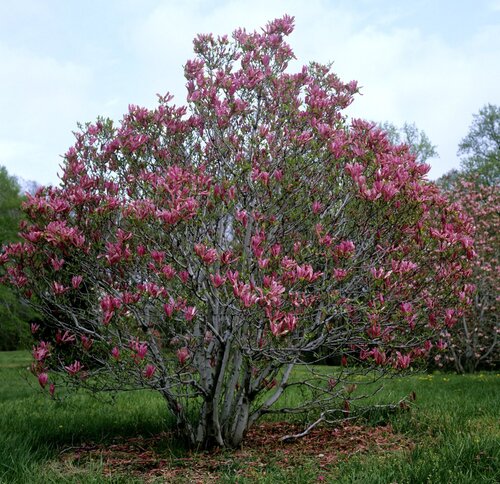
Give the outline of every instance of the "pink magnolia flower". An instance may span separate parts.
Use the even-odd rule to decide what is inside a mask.
[[[374,279],[383,279],[385,273],[384,268],[380,267],[379,268],[371,267],[370,270],[370,272]]]
[[[294,270],[297,266],[297,262],[291,258],[287,256],[286,256],[282,259],[281,264],[281,265],[284,269],[289,270]]]
[[[147,344],[142,344],[138,346],[137,351],[137,356],[141,359],[143,359],[145,356],[148,350],[148,348]]]
[[[239,273],[238,271],[232,271],[228,270],[226,273],[226,275],[230,283],[234,286],[238,283]]]
[[[246,308],[250,307],[257,302],[258,298],[252,291],[251,286],[247,284],[240,283],[239,285],[233,286],[233,291],[235,296],[239,297],[243,304]]]
[[[100,303],[101,309],[105,312],[111,312],[115,310],[116,309],[120,308],[121,304],[121,302],[120,298],[111,296],[112,295],[106,294],[102,299]]]
[[[175,302],[171,297],[169,303],[165,303],[163,304],[163,308],[167,317],[172,317],[173,314],[175,309]]]
[[[59,295],[61,295],[68,291],[69,288],[55,281],[54,281],[52,285],[54,294]]]
[[[146,293],[155,298],[161,295],[166,295],[167,293],[164,287],[163,287],[151,282],[148,282],[143,285],[141,289]]]
[[[397,188],[396,187],[393,183],[389,182],[388,183],[384,183],[381,190],[384,200],[387,201],[391,200],[398,192]]]
[[[194,249],[195,252],[198,256],[205,264],[210,265],[216,261],[218,256],[217,251],[213,248],[208,248],[202,244],[195,244]]]
[[[59,271],[63,266],[65,262],[64,259],[61,259],[53,258],[51,259],[50,260],[51,264],[55,271]]]
[[[248,222],[248,215],[246,211],[244,210],[237,210],[235,215],[237,220],[245,227],[247,226]]]
[[[115,345],[111,351],[111,353],[114,359],[117,361],[120,359],[120,350]]]
[[[72,285],[73,288],[76,289],[79,287],[83,280],[83,277],[79,275],[75,276],[73,276],[71,281]]]
[[[63,334],[59,329],[56,334],[56,344],[67,344],[75,342],[76,338],[75,335],[71,334],[69,331],[65,330]]]
[[[185,365],[184,364],[190,356],[190,353],[188,348],[186,347],[181,347],[183,348],[178,349],[176,353],[178,360],[181,365]]]
[[[38,376],[38,381],[41,387],[44,388],[48,382],[48,377],[47,373],[43,372],[45,373],[40,373]]]
[[[334,276],[337,280],[341,280],[345,278],[348,274],[348,270],[347,269],[335,268],[333,271]]]
[[[437,317],[435,313],[429,313],[428,317],[429,321],[429,326],[433,328],[435,328],[438,326],[438,322]]]
[[[400,305],[401,312],[404,314],[409,314],[413,311],[413,307],[411,303],[407,302],[405,302]]]
[[[444,322],[447,327],[451,327],[456,323],[457,319],[456,311],[453,309],[446,309],[445,312],[445,318]]]
[[[106,326],[109,324],[114,315],[114,311],[105,311],[103,314],[103,325]]]
[[[188,306],[183,310],[186,321],[190,321],[193,320],[197,312],[197,311],[196,307],[192,306]]]
[[[69,374],[73,376],[77,374],[81,371],[82,367],[81,363],[77,360],[75,360],[72,364],[64,367]]]
[[[135,293],[125,292],[122,295],[122,300],[124,304],[132,304],[136,303],[140,300],[141,296],[139,293]]]
[[[314,214],[318,214],[322,212],[324,207],[322,203],[318,201],[314,201],[312,205],[312,210]]]
[[[162,274],[169,280],[171,280],[176,274],[176,272],[174,268],[169,264],[162,267]]]
[[[106,253],[104,256],[109,264],[113,265],[119,262],[129,259],[132,255],[128,245],[124,247],[121,242],[114,243],[108,242],[106,245]]]
[[[265,240],[265,236],[263,231],[259,231],[254,235],[252,236],[251,240],[251,244],[252,250],[256,256],[256,257],[260,257],[262,255],[263,251],[262,247],[261,246],[262,244]]]
[[[330,247],[333,243],[334,241],[333,237],[328,234],[324,235],[326,236],[319,236],[319,242],[321,245],[325,245],[326,247]]]
[[[357,179],[362,174],[364,170],[364,166],[359,163],[347,163],[344,168],[347,173],[354,179]]]
[[[335,247],[335,249],[339,256],[346,257],[347,257],[353,254],[355,250],[355,244],[350,240],[344,240]]]
[[[254,168],[252,171],[252,180],[255,181],[260,181],[265,185],[267,186],[269,181],[270,175],[267,171],[262,171],[258,168]]]
[[[396,353],[397,357],[396,362],[396,368],[403,369],[408,368],[411,362],[411,358],[410,355],[402,355],[398,350]]]
[[[381,326],[378,324],[374,324],[376,325],[371,325],[366,331],[366,332],[370,338],[374,339],[378,338],[381,334]]]
[[[178,274],[181,281],[185,284],[189,279],[189,274],[186,270],[179,272],[179,274]]]
[[[151,256],[154,261],[160,264],[161,263],[162,263],[165,257],[165,253],[164,251],[160,251],[154,250],[152,251],[151,252]]]
[[[370,355],[371,357],[371,352],[366,349],[361,349],[360,352],[359,356],[361,360],[367,360]]]
[[[295,315],[291,313],[288,313],[284,315],[278,312],[276,318],[270,322],[271,331],[275,337],[283,336],[291,332],[295,329],[297,323],[297,319]]]
[[[233,256],[233,252],[231,250],[227,250],[222,253],[220,259],[222,265],[228,265],[236,261],[238,259]]]
[[[371,352],[375,362],[378,365],[383,365],[386,361],[386,356],[385,352],[381,352],[377,349],[379,348],[374,348]]]
[[[219,273],[215,273],[217,274],[212,274],[210,275],[210,279],[215,288],[217,288],[221,286],[226,282],[227,278],[227,277],[219,275],[221,274]]]
[[[131,341],[130,346],[131,349],[135,352],[134,357],[134,359],[143,359],[148,351],[148,347],[147,343],[143,342],[141,342],[136,339],[136,340]]]
[[[92,347],[93,343],[93,339],[88,337],[84,335],[82,335],[81,338],[82,345],[84,348],[84,349],[88,351]]]
[[[41,341],[39,345],[35,347],[33,347],[33,353],[32,351],[33,356],[36,361],[43,361],[50,353],[50,344],[43,341]]]
[[[441,351],[445,350],[447,346],[447,343],[441,339],[440,338],[436,344],[436,347]]]
[[[408,314],[404,317],[407,322],[411,330],[414,330],[416,325],[417,320],[417,316],[414,314]]]
[[[209,265],[213,263],[217,260],[218,256],[217,251],[213,248],[207,250],[202,258],[203,262],[204,262]]]
[[[155,366],[151,364],[147,364],[145,368],[144,373],[145,378],[150,379],[154,374],[156,370],[156,368]]]
[[[313,270],[312,266],[308,264],[304,264],[303,266],[297,266],[295,270],[297,276],[299,280],[302,280],[311,281],[311,282],[317,278],[316,275]]]
[[[66,222],[62,221],[53,221],[48,224],[45,230],[45,236],[46,240],[52,243],[57,244],[63,242],[68,242],[77,247],[80,247],[84,244],[85,240],[84,236],[75,228],[67,226]]]
[[[224,187],[225,186],[219,185],[221,184],[216,184],[214,187],[214,196],[219,198],[224,199],[226,191]]]
[[[268,290],[267,294],[262,298],[265,300],[266,304],[271,305],[275,307],[279,306],[281,303],[281,299],[286,290],[284,286],[274,279],[273,278],[267,286]]]
[[[31,323],[30,327],[32,335],[39,331],[40,325],[35,323]]]
[[[273,257],[277,257],[280,254],[281,250],[281,245],[279,244],[274,244],[271,248],[271,254]]]
[[[55,392],[55,384],[53,383],[51,383],[49,387],[49,393],[51,397],[53,397]]]
[[[399,270],[401,273],[405,273],[410,272],[418,268],[418,265],[412,261],[402,260],[399,266]]]
[[[331,391],[338,383],[338,380],[334,378],[329,378],[328,382],[328,386]]]
[[[100,305],[103,312],[103,324],[108,325],[113,317],[115,313],[115,309],[121,307],[122,302],[118,297],[114,297],[108,294],[101,299]]]

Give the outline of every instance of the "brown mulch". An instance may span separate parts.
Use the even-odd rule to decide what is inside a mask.
[[[146,482],[188,482],[197,482],[204,483],[217,482],[220,472],[232,470],[233,474],[248,477],[255,477],[269,464],[290,469],[304,461],[311,460],[321,468],[327,469],[355,454],[370,452],[382,452],[403,450],[412,448],[412,442],[404,436],[396,434],[390,425],[386,426],[372,427],[347,423],[334,427],[316,427],[307,435],[299,439],[288,443],[280,440],[281,436],[297,433],[304,429],[299,426],[288,423],[263,423],[249,430],[241,449],[230,451],[218,449],[198,452],[172,450],[167,443],[173,439],[173,434],[164,433],[151,437],[124,438],[109,444],[84,444],[78,447],[65,450],[61,453],[62,464],[72,468],[79,467],[93,461],[103,462],[105,476],[127,475],[136,477]]]

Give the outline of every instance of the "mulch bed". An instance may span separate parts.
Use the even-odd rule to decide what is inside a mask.
[[[269,465],[290,469],[307,460],[316,462],[319,469],[327,469],[355,454],[399,451],[412,448],[412,442],[404,436],[396,434],[390,425],[374,427],[346,423],[335,427],[316,427],[308,435],[291,442],[284,442],[279,439],[284,435],[299,433],[303,428],[289,423],[262,423],[249,431],[241,448],[231,451],[216,449],[212,451],[190,451],[180,452],[169,447],[167,443],[173,439],[173,434],[162,433],[152,437],[139,437],[118,439],[110,444],[86,444],[63,451],[61,455],[62,462],[73,468],[93,461],[104,462],[104,472],[106,476],[127,475],[139,478],[145,482],[150,482],[158,479],[162,482],[217,482],[219,474],[225,470],[247,477],[256,477]]]

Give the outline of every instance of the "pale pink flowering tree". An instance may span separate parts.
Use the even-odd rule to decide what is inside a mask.
[[[261,33],[234,32],[232,38],[201,35],[194,42],[196,57],[186,63],[187,107],[172,106],[170,96],[160,97],[156,110],[132,106],[118,127],[101,119],[77,132],[75,145],[66,153],[60,187],[43,188],[25,204],[27,222],[22,228],[23,242],[9,246],[2,257],[6,280],[18,288],[47,317],[47,325],[60,332],[59,340],[49,339],[39,329],[40,341],[34,346],[34,373],[43,375],[42,386],[62,376],[71,384],[102,390],[150,388],[161,393],[184,435],[196,446],[237,446],[253,423],[266,413],[306,413],[314,424],[348,414],[362,395],[351,383],[353,377],[371,367],[382,373],[403,370],[426,358],[441,330],[460,318],[464,281],[473,255],[470,220],[447,202],[425,178],[429,167],[417,162],[406,146],[393,146],[378,127],[356,119],[349,124],[342,113],[358,90],[354,81],[344,85],[327,67],[314,63],[293,74],[285,71],[294,54],[283,39],[293,31],[293,19],[287,16],[269,23]],[[323,372],[310,364],[327,356],[339,358],[343,366]],[[304,401],[288,405],[281,398],[298,386],[304,389]],[[297,365],[309,370],[301,380],[292,371]]]
[[[454,327],[445,333],[448,349],[438,360],[438,364],[451,365],[458,373],[473,372],[480,368],[492,368],[500,362],[500,323],[499,319],[500,309],[499,305],[500,297],[500,186],[493,184],[488,186],[481,184],[479,177],[463,177],[459,178],[447,193],[450,198],[460,204],[462,210],[473,218],[475,230],[475,249],[477,256],[474,261],[472,283],[475,289],[472,294],[471,287],[459,296],[466,301],[466,310]]]

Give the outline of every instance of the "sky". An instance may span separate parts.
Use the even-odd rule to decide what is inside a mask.
[[[333,62],[333,71],[344,81],[357,80],[362,90],[348,110],[348,115],[379,122],[389,121],[400,127],[405,122],[415,123],[437,147],[439,158],[431,160],[430,178],[435,178],[460,165],[456,153],[459,142],[466,135],[474,114],[487,103],[500,104],[500,0],[183,0],[0,0],[0,162],[11,174],[43,184],[57,184],[63,155],[72,144],[77,122],[94,121],[99,114],[119,121],[130,103],[154,108],[158,93],[172,92],[176,105],[185,103],[183,66],[192,56],[192,39],[199,33],[229,34],[238,27],[255,30],[286,13],[295,17],[295,32],[287,39],[297,58],[290,72],[311,61]]]

